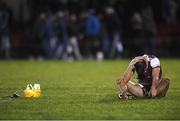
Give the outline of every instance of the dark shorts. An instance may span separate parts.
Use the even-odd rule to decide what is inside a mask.
[[[142,89],[143,91],[144,98],[151,98],[150,92],[151,86],[152,85],[143,85]]]
[[[149,92],[151,88],[151,85],[143,85],[147,92]]]

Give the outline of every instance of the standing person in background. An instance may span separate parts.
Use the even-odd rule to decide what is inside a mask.
[[[110,52],[110,57],[113,58],[121,58],[122,57],[123,49],[124,51],[123,45],[121,41],[121,37],[120,33],[116,33],[116,31],[113,36],[113,40],[112,45]]]
[[[166,23],[171,24],[176,24],[177,22],[177,12],[178,8],[177,4],[175,0],[162,0],[162,11],[163,19],[164,19]]]
[[[53,14],[50,10],[46,10],[48,11],[43,15],[42,16],[42,29],[44,32],[43,43],[43,47],[45,54],[48,59],[53,59],[54,57],[54,52],[55,54],[54,50],[55,48],[53,43],[54,37],[54,25]]]
[[[122,32],[121,24],[121,20],[117,15],[117,14],[113,8],[111,7],[107,7],[105,10],[105,27],[106,29],[104,37],[103,44],[104,51],[107,56],[111,58],[116,58],[121,57],[121,55],[123,51],[123,46],[121,40],[121,30]]]
[[[69,38],[68,39],[68,47],[67,47],[69,51],[68,52],[69,54],[73,54],[71,55],[69,55],[75,57],[77,59],[82,59],[82,55],[81,55],[79,47],[78,38],[79,25],[78,23],[76,14],[71,14],[69,18],[68,31]]]
[[[131,30],[129,37],[130,35],[130,41],[129,43],[130,51],[133,56],[135,55],[139,55],[143,53],[144,49],[145,42],[144,37],[143,24],[142,15],[138,12],[134,12],[131,18],[131,25],[130,32]]]
[[[56,52],[56,58],[61,59],[66,59],[64,60],[68,59],[67,47],[69,35],[68,37],[68,27],[69,11],[67,10],[65,11],[58,11],[56,15],[57,17],[57,21],[56,19],[57,23],[56,29],[58,36],[58,42],[56,44],[57,48],[55,54]]]
[[[155,41],[156,27],[153,16],[153,14],[151,6],[147,6],[143,8],[142,11],[142,19],[144,35],[145,43],[145,52],[151,54],[155,53],[154,52],[155,46]]]
[[[88,11],[88,14],[85,25],[85,41],[84,39],[86,48],[86,51],[85,49],[88,58],[91,58],[95,56],[97,51],[98,51],[98,49],[100,46],[99,36],[100,32],[101,25],[100,21],[98,17],[95,13],[95,11],[96,10],[92,9]]]
[[[1,0],[0,3],[0,42],[1,46],[0,51],[3,57],[6,57],[4,58],[9,59],[11,57],[10,50],[11,46],[10,37],[10,32],[11,26],[12,16],[11,11],[6,4],[5,1]]]

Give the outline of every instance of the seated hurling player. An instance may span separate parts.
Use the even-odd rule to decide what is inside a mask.
[[[166,78],[162,78],[162,71],[159,59],[156,57],[152,55],[142,55],[144,56],[139,56],[134,58],[129,64],[129,65],[122,78],[116,81],[120,90],[119,98],[123,98],[128,99],[127,92],[138,98],[150,98],[161,97],[165,97],[167,91],[169,87],[170,79]],[[137,73],[138,78],[138,82],[137,84],[130,81],[135,72]]]

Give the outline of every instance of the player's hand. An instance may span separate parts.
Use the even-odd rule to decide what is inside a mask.
[[[152,89],[151,92],[151,97],[155,97],[157,94],[157,89]]]
[[[130,63],[131,66],[135,64],[139,61],[139,58],[137,57],[135,57]]]
[[[121,91],[118,96],[119,96],[120,99],[128,99],[128,97],[126,91],[124,90],[125,91]]]
[[[118,95],[119,99],[128,99],[128,97],[129,96],[120,94]]]

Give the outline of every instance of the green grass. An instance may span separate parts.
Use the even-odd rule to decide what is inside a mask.
[[[97,119],[95,120],[104,119],[102,120],[111,119],[180,119],[180,64],[179,66],[180,60],[172,59],[161,60],[163,68],[163,75],[171,77],[172,81],[168,92],[167,97],[159,99],[151,99],[123,100],[119,100],[117,96],[118,92],[115,86],[114,80],[115,80],[122,75],[128,64],[129,60],[105,61],[102,62],[90,61],[66,62],[62,61],[44,61],[40,62],[36,61],[0,61],[0,98],[11,94],[20,88],[25,89],[26,85],[30,83],[41,83],[42,96],[38,99],[27,99],[23,98],[17,99],[7,102],[0,102],[0,119],[70,119]]]

